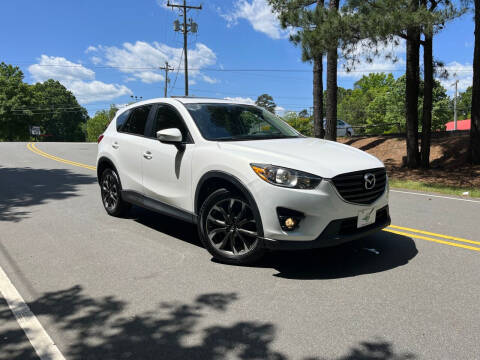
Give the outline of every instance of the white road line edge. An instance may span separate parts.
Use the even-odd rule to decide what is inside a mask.
[[[402,191],[390,189],[390,192],[394,192],[408,194],[423,196],[438,198],[448,199],[453,200],[463,201],[476,203],[480,203],[480,201],[476,200],[465,199],[452,197],[443,196],[428,194],[424,193],[412,192]]]
[[[31,311],[2,268],[0,266],[0,292],[3,296],[16,319],[19,325],[23,330],[28,338],[32,346],[41,360],[66,360],[38,320]]]

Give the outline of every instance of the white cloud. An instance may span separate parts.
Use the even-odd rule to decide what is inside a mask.
[[[108,101],[119,97],[125,95],[131,95],[132,91],[124,85],[110,84],[105,83],[100,81],[95,80],[90,82],[80,81],[74,81],[68,84],[64,84],[68,89],[74,93],[80,103],[85,103],[83,104],[99,101]]]
[[[94,52],[98,50],[95,46],[89,46],[85,51],[85,53]]]
[[[223,99],[228,100],[230,100],[234,102],[236,102],[248,104],[255,104],[255,100],[249,97],[226,97]]]
[[[212,84],[218,83],[219,81],[219,80],[212,78],[206,75],[203,75],[202,78],[205,82]]]
[[[162,8],[171,10],[172,8],[167,6],[167,0],[156,0],[157,5],[161,7]]]
[[[120,96],[132,94],[131,90],[124,85],[110,84],[95,80],[95,72],[87,68],[80,64],[72,62],[62,57],[57,57],[42,55],[38,64],[31,65],[28,69],[32,77],[35,81],[40,82],[50,79],[58,80],[63,85],[74,94],[80,103],[84,104],[97,101],[107,100],[111,100]]]
[[[118,70],[129,75],[145,83],[164,82],[163,70],[154,70],[165,65],[166,61],[175,68],[180,65],[180,73],[183,73],[183,57],[182,48],[174,48],[158,42],[149,43],[141,41],[134,43],[124,43],[121,47],[111,46],[98,46],[99,53],[102,57],[99,61],[106,65],[119,68]],[[202,43],[197,43],[193,49],[189,49],[189,74],[192,79],[198,78],[209,83],[213,83],[218,80],[206,76],[201,73],[201,69],[212,65],[216,63],[216,55],[212,50]]]
[[[355,67],[350,71],[343,70],[339,70],[339,76],[345,78],[359,79],[371,73],[388,73],[400,71],[405,71],[405,62],[403,59],[399,59],[396,63],[392,63],[391,61],[383,59],[376,59],[371,62],[364,60],[359,64],[355,65]]]
[[[280,116],[283,116],[285,113],[286,109],[284,107],[280,106],[276,106],[275,109],[275,113]]]
[[[95,77],[95,72],[79,64],[74,63],[62,57],[56,57],[44,55],[41,55],[39,63],[32,65],[28,68],[32,76],[35,81],[44,81],[51,78],[68,82],[75,80],[93,80]]]
[[[136,74],[134,75],[143,82],[148,84],[156,82],[160,82],[164,81],[164,76],[158,73],[156,73],[152,71],[143,71]]]
[[[97,56],[93,56],[92,55],[91,60],[94,65],[97,65],[101,63],[101,58],[100,58]]]
[[[449,94],[453,94],[455,88],[453,84],[458,79],[458,91],[461,92],[465,91],[468,87],[472,86],[473,82],[473,65],[468,63],[462,64],[455,61],[451,62],[444,66],[444,69],[448,71],[449,77],[448,79],[438,79],[446,89]]]
[[[372,47],[368,42],[364,41],[357,43],[351,50],[351,54],[359,60],[359,62],[353,66],[350,72],[345,70],[339,70],[339,77],[358,79],[365,75],[382,72],[387,73],[399,71],[405,69],[405,61],[404,59],[406,51],[405,41],[399,38],[398,38],[393,41],[386,44],[381,44],[374,49]],[[390,58],[386,58],[387,54]],[[395,62],[391,60],[395,58]]]
[[[245,0],[237,0],[235,4],[232,12],[220,15],[227,20],[227,26],[233,26],[237,24],[239,19],[246,19],[256,31],[263,33],[274,39],[286,38],[290,31],[282,29],[276,14],[273,12],[271,7],[266,0],[253,0],[249,1]]]

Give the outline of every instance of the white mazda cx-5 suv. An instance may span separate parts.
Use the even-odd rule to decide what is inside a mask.
[[[303,136],[278,117],[254,105],[218,99],[179,97],[138,102],[119,110],[107,129],[99,138],[97,170],[103,204],[108,214],[120,217],[133,204],[196,224],[201,241],[210,253],[220,261],[239,264],[255,261],[268,249],[303,249],[332,246],[359,238],[388,226],[390,222],[388,203],[388,181],[383,163],[373,156],[352,147],[329,141]]]

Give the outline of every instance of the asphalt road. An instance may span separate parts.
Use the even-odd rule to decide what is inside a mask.
[[[395,228],[400,234],[385,231],[341,247],[312,251],[271,253],[257,265],[249,267],[228,266],[214,262],[200,244],[193,226],[134,207],[129,217],[121,219],[108,216],[102,207],[95,171],[44,157],[28,149],[26,143],[0,143],[0,266],[40,323],[66,359],[344,359],[480,359],[480,203],[396,192],[391,192],[392,225],[438,234],[432,235]],[[0,289],[0,360],[37,358],[35,351],[1,295]],[[37,148],[49,154],[83,164],[95,165],[96,144],[40,143]],[[449,239],[439,234],[458,238]]]

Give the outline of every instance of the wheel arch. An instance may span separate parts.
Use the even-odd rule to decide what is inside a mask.
[[[247,187],[243,183],[242,181],[235,176],[222,171],[209,171],[201,177],[197,185],[195,192],[194,207],[194,211],[196,215],[199,215],[200,210],[203,203],[210,193],[222,187],[228,190],[237,192],[248,200],[252,207],[252,211],[254,211],[255,215],[258,219],[262,235],[263,235],[263,227],[260,213],[256,202],[253,196]]]
[[[97,165],[97,180],[100,185],[100,179],[101,175],[105,169],[110,168],[114,170],[119,178],[120,185],[121,185],[120,176],[117,169],[112,161],[108,158],[104,156],[103,156],[98,160]]]

